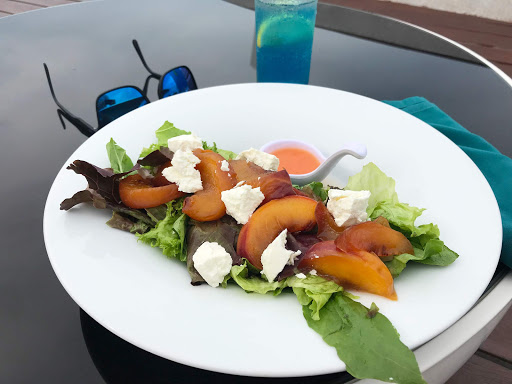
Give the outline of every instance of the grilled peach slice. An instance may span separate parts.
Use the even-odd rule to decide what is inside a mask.
[[[373,221],[358,224],[347,228],[335,241],[336,246],[342,251],[350,253],[355,253],[361,250],[373,253],[380,257],[384,257],[398,255],[406,253],[410,254],[414,254],[414,250],[408,239],[401,233],[389,227]]]
[[[295,195],[295,192],[291,182],[290,176],[286,170],[284,170],[277,172],[269,172],[255,178],[247,180],[246,183],[255,188],[259,187],[265,198],[262,203],[262,205],[272,200],[281,198],[290,195]]]
[[[196,165],[196,169],[200,172],[203,185],[203,190],[197,192],[184,200],[183,212],[191,218],[201,222],[208,221],[218,220],[226,214],[226,209],[224,204],[221,199],[221,192],[233,188],[236,184],[236,178],[228,172],[221,171],[221,162],[225,159],[220,155],[210,150],[196,149],[192,152],[202,161]]]
[[[134,174],[122,179],[119,184],[119,191],[122,202],[127,206],[135,209],[150,208],[155,207],[181,197],[185,195],[185,193],[178,191],[178,186],[172,183],[162,186],[153,186],[149,179],[144,179],[138,174]]]
[[[261,256],[266,247],[286,228],[290,233],[311,230],[316,224],[315,213],[316,201],[306,197],[294,195],[270,201],[256,210],[247,223],[243,226],[238,238],[237,249],[237,255],[247,258],[249,262],[257,268],[262,270]]]
[[[238,160],[230,160],[229,162],[230,166],[236,174],[237,182],[251,180],[261,176],[269,172],[252,162],[248,162],[243,159]]]
[[[315,216],[317,221],[318,227],[318,232],[317,237],[324,241],[330,240],[334,240],[348,227],[341,226],[341,227],[336,224],[334,219],[326,207],[322,202],[319,202],[315,210]]]
[[[393,283],[393,279],[388,269],[382,261],[376,256],[368,252],[360,251],[356,254],[352,254],[344,252],[338,249],[333,241],[323,241],[312,246],[299,263],[298,269],[305,272],[315,269],[318,274],[333,280],[345,288],[351,288],[379,295],[393,300],[397,299]]]

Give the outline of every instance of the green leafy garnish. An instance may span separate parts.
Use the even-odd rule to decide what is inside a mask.
[[[167,203],[167,210],[166,217],[157,223],[155,227],[143,234],[137,235],[139,240],[153,247],[160,247],[164,255],[170,257],[177,258],[182,261],[186,261],[187,254],[185,245],[186,241],[186,226],[187,216],[182,211],[183,203],[183,199],[179,199]]]
[[[114,173],[121,173],[130,171],[133,167],[133,163],[129,156],[126,154],[126,150],[121,147],[111,138],[109,142],[106,145],[107,154],[111,165],[111,167]]]
[[[148,147],[143,148],[138,158],[142,158],[148,155],[152,152],[159,149],[163,146],[167,147],[168,139],[178,136],[191,134],[190,132],[176,128],[171,122],[165,121],[163,125],[155,131],[155,133],[157,140],[157,144],[152,144]]]
[[[188,131],[182,130],[175,127],[172,123],[166,121],[160,128],[156,130],[155,134],[157,139],[157,144],[161,146],[167,146],[168,139],[178,136],[184,135],[188,135],[191,133]]]
[[[309,326],[321,336],[327,344],[335,348],[340,359],[346,364],[347,370],[350,374],[359,379],[370,378],[388,382],[414,384],[425,384],[413,352],[400,341],[398,333],[389,320],[374,308],[370,309],[340,293],[335,293],[320,311],[319,321],[313,318],[313,312],[307,305],[303,305],[303,314]]]
[[[203,149],[208,150],[212,150],[212,151],[217,153],[224,157],[227,160],[231,160],[236,158],[237,156],[238,155],[234,152],[227,150],[219,149],[214,141],[213,146],[209,146],[206,141],[202,141],[203,147]]]
[[[329,300],[333,293],[342,292],[343,288],[332,281],[327,280],[321,277],[312,275],[308,275],[305,279],[300,279],[294,276],[287,279],[287,285],[291,287],[296,295],[301,305],[306,306],[311,310],[311,317],[315,320],[319,320],[320,316],[320,311]]]
[[[312,182],[303,186],[294,185],[294,187],[300,190],[315,200],[323,202],[327,201],[329,187],[325,187],[321,182]]]
[[[230,274],[233,280],[243,289],[247,292],[253,292],[261,294],[265,294],[271,292],[275,295],[279,295],[283,289],[287,287],[286,280],[280,281],[269,282],[265,280],[258,276],[249,276],[247,261],[243,264],[238,266],[232,266]]]

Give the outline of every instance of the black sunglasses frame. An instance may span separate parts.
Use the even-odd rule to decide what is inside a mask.
[[[173,68],[161,75],[153,71],[147,64],[137,41],[134,39],[132,43],[144,67],[150,74],[146,79],[142,90],[136,86],[128,85],[117,87],[101,93],[96,99],[95,107],[97,106],[99,98],[105,94],[116,90],[129,87],[134,89],[141,93],[142,96],[149,105],[150,101],[147,97],[147,93],[149,85],[149,80],[153,78],[159,81],[158,89],[157,91],[159,100],[163,98],[162,80],[166,75],[175,70],[181,68],[186,68],[191,77],[196,90],[197,88],[197,84],[192,72],[188,67],[183,65]],[[83,134],[89,137],[105,126],[99,124],[100,121],[97,108],[98,126],[99,127],[95,128],[83,120],[72,113],[59,102],[55,94],[48,67],[46,63],[43,63],[43,65],[49,86],[52,98],[58,107],[57,112],[60,121],[64,129],[66,129],[65,123],[63,118],[65,118],[79,130]]]

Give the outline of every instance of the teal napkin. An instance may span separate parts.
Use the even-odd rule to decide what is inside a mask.
[[[488,181],[496,197],[500,209],[503,227],[503,243],[501,257],[501,261],[512,268],[512,159],[502,154],[483,138],[470,132],[459,124],[434,104],[421,97],[413,97],[398,101],[383,101],[416,117],[430,125],[443,134],[461,148],[473,161],[477,165]]]

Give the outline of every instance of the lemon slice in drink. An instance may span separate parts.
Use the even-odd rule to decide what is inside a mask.
[[[260,48],[266,46],[273,46],[290,44],[312,38],[312,26],[310,21],[298,16],[283,15],[281,16],[269,18],[262,22],[258,30],[257,37],[257,47]]]

